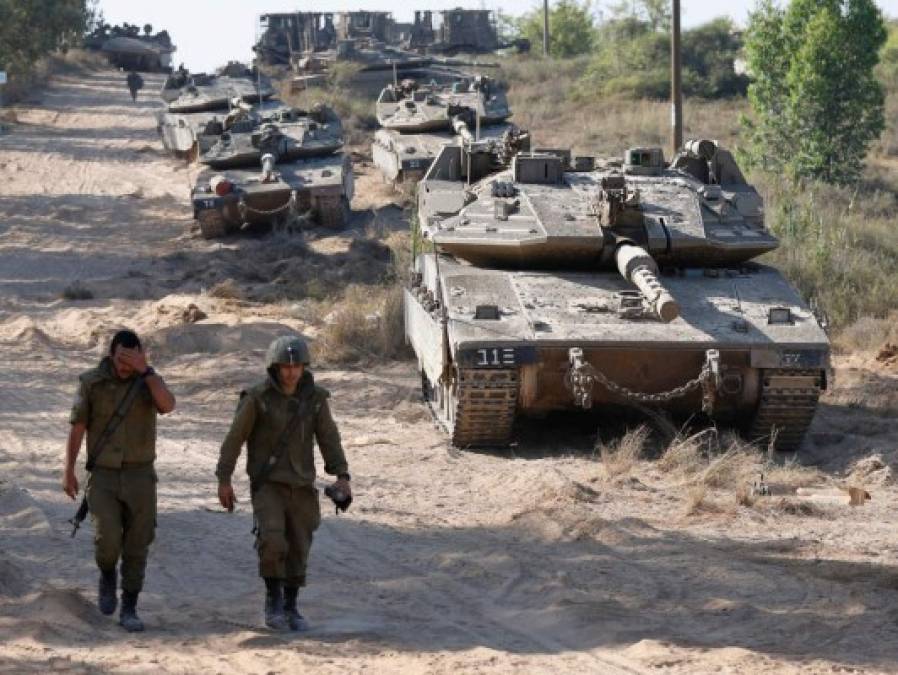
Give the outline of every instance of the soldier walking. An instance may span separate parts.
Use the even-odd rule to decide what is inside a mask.
[[[144,626],[136,612],[137,599],[143,585],[149,547],[154,538],[156,514],[156,475],[154,469],[157,413],[167,414],[175,408],[175,399],[163,380],[148,364],[138,336],[130,330],[121,330],[112,337],[108,355],[102,359],[97,367],[82,374],[78,391],[71,413],[63,479],[63,491],[74,500],[80,488],[74,468],[86,432],[87,438],[87,469],[90,473],[86,491],[86,499],[95,529],[95,558],[100,571],[97,606],[104,615],[115,613],[117,585],[116,565],[121,561],[121,607],[119,623],[129,632],[143,631]]]
[[[297,608],[298,589],[306,584],[307,563],[314,532],[320,524],[319,497],[314,484],[316,473],[313,447],[316,440],[324,460],[324,471],[338,479],[327,491],[339,508],[346,509],[351,501],[350,477],[338,430],[329,410],[327,390],[315,385],[313,375],[307,368],[310,358],[307,344],[298,337],[284,336],[270,344],[266,358],[268,377],[255,387],[242,392],[231,428],[222,444],[216,472],[219,481],[218,496],[223,507],[232,511],[237,500],[230,481],[243,444],[248,443],[246,470],[250,478],[252,506],[255,520],[260,574],[266,585],[264,612],[266,626],[275,630],[307,631],[308,624]]]
[[[144,82],[140,74],[133,70],[128,73],[126,80],[127,85],[133,101],[136,101],[139,90],[143,88]]]

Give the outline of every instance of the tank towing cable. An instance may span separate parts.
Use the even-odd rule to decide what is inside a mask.
[[[720,379],[720,350],[712,349],[706,350],[703,367],[696,377],[667,391],[654,393],[639,392],[614,382],[585,359],[582,347],[573,347],[568,352],[570,366],[564,377],[564,385],[572,393],[576,406],[589,410],[593,404],[593,389],[597,382],[610,392],[635,403],[650,404],[664,403],[683,396],[698,388],[702,388],[702,411],[709,415],[713,413]]]

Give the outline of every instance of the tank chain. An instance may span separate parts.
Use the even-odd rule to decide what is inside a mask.
[[[703,410],[710,413],[713,406],[713,397],[716,387],[708,386],[714,378],[719,365],[719,352],[715,350],[707,350],[705,363],[698,375],[683,384],[664,392],[648,393],[635,391],[612,381],[583,358],[583,351],[579,348],[572,348],[569,352],[571,366],[565,376],[565,386],[571,391],[578,406],[585,408],[592,408],[592,391],[596,381],[611,392],[626,399],[644,404],[664,403],[683,396],[700,387],[704,390],[703,401]]]
[[[257,209],[248,205],[242,197],[238,203],[239,210],[244,221],[246,220],[246,214],[251,213],[256,215],[267,216],[278,214],[288,209],[292,211],[295,209],[297,195],[295,190],[292,190],[289,199],[282,205],[270,210]]]

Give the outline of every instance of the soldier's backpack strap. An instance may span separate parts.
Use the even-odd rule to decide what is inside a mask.
[[[268,477],[285,453],[291,437],[297,430],[301,419],[306,396],[301,397],[291,397],[288,402],[288,408],[292,409],[292,413],[278,439],[274,449],[266,463],[255,476],[251,477],[250,482],[251,492],[255,492],[267,481]]]
[[[92,471],[105,446],[127,414],[144,384],[145,380],[143,376],[137,376],[131,384],[122,399],[117,406],[98,439],[88,451],[86,470]]]

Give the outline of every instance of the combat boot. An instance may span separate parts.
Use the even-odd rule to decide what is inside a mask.
[[[140,632],[144,631],[144,625],[136,613],[136,606],[139,593],[122,590],[122,602],[120,614],[119,623],[127,632]]]
[[[265,625],[272,630],[279,631],[285,631],[288,627],[287,620],[284,611],[284,603],[282,591],[282,584],[280,579],[265,578],[266,594],[264,611],[265,615]]]
[[[291,631],[298,632],[309,631],[309,625],[305,618],[298,612],[297,605],[298,587],[288,587],[284,587],[284,610],[288,626]]]
[[[105,615],[111,615],[115,612],[117,605],[117,574],[114,568],[111,570],[101,570],[100,573],[98,589],[98,607],[101,613]]]

